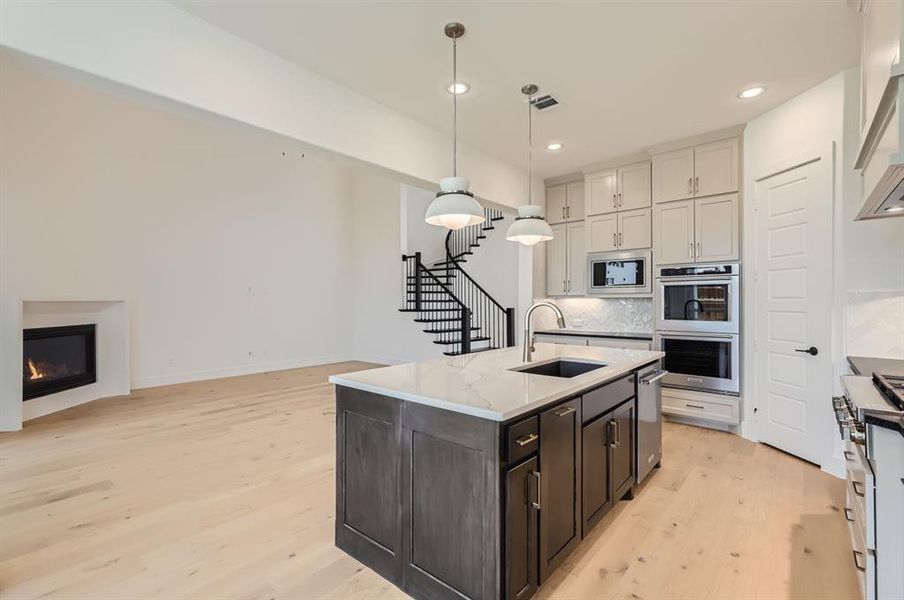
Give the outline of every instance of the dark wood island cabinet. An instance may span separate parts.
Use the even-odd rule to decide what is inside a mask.
[[[456,598],[520,600],[529,599],[618,499],[633,497],[637,368],[506,420],[495,420],[337,384],[336,545],[417,599]]]

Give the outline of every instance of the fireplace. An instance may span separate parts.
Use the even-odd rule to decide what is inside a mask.
[[[70,326],[34,328],[23,330],[23,401],[70,389],[91,384],[97,382],[96,363],[96,324],[85,324]]]

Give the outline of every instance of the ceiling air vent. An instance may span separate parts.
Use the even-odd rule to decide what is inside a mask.
[[[531,104],[539,111],[544,111],[549,110],[559,105],[559,101],[551,95],[547,94],[532,99]]]

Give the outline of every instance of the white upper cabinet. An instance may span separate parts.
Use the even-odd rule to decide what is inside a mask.
[[[562,223],[566,221],[567,192],[565,183],[548,187],[546,191],[546,220],[550,224]]]
[[[609,213],[611,214],[595,215],[591,216],[586,219],[587,235],[587,248],[588,252],[600,252],[613,251],[618,248],[618,213]]]
[[[652,194],[654,203],[665,202],[689,198],[693,197],[694,159],[694,148],[689,148],[652,156]]]
[[[653,208],[653,245],[654,263],[659,264],[673,264],[694,262],[695,237],[694,212],[694,199],[656,204]]]
[[[572,222],[584,220],[585,211],[585,184],[583,180],[581,181],[573,182],[566,184],[566,221]]]
[[[652,183],[653,202],[656,203],[735,192],[739,190],[739,155],[740,147],[739,138],[735,137],[653,156],[652,161]]]
[[[652,237],[651,210],[649,208],[631,211],[621,212],[617,213],[618,221],[618,248],[622,250],[649,248],[652,244]]]
[[[732,138],[694,147],[694,168],[695,172],[694,187],[694,197],[700,197],[739,191],[739,138]]]
[[[565,295],[567,280],[567,257],[568,251],[566,223],[551,225],[554,238],[546,243],[547,273],[547,294],[551,296],[560,296]]]
[[[739,256],[739,197],[737,193],[703,198],[695,199],[695,261],[700,262],[737,260]]]
[[[614,169],[591,174],[585,177],[586,215],[597,215],[616,212],[618,208],[618,179],[617,170]]]
[[[568,247],[568,279],[566,285],[566,295],[584,295],[585,291],[586,264],[587,246],[586,248],[585,223],[569,223],[567,227]]]
[[[651,164],[649,160],[617,169],[618,189],[618,210],[632,210],[651,207]]]

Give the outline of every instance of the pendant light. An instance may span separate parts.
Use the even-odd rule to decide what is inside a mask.
[[[543,217],[541,207],[532,205],[532,96],[538,92],[538,87],[532,83],[521,87],[521,92],[527,96],[528,118],[528,205],[523,205],[518,208],[518,216],[510,226],[506,234],[506,240],[518,242],[526,246],[532,246],[542,241],[548,241],[553,239],[553,232]]]
[[[469,190],[469,179],[458,176],[457,167],[457,98],[459,94],[452,93],[453,103],[453,176],[444,178],[440,182],[440,190],[426,211],[425,220],[428,224],[440,226],[455,230],[485,222],[485,217],[482,207]],[[445,35],[452,39],[453,51],[453,86],[457,81],[457,39],[464,35],[466,29],[462,24],[453,22],[446,25],[444,29]]]

